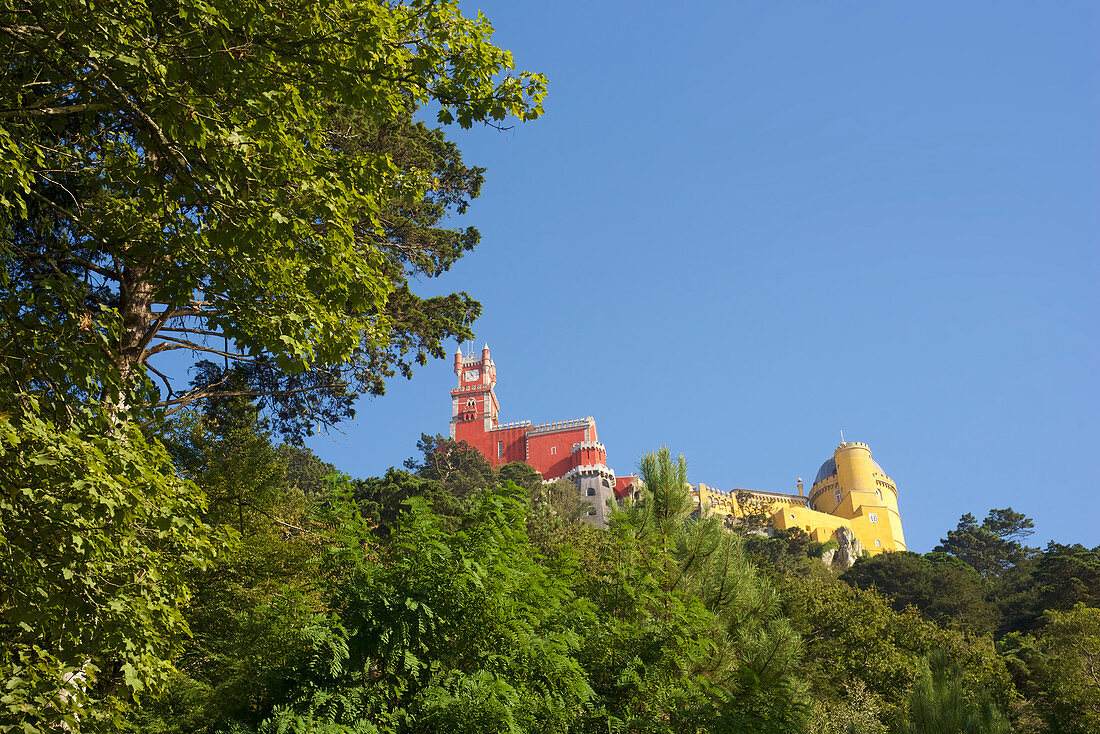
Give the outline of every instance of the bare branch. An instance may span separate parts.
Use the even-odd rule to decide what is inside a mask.
[[[97,265],[90,261],[82,258],[72,257],[68,257],[57,261],[61,264],[73,264],[98,274],[106,278],[117,281],[121,280],[121,274],[114,270]]]
[[[257,391],[245,390],[221,392],[210,389],[225,381],[224,379],[204,388],[198,388],[176,399],[158,402],[154,407],[161,408],[174,407],[164,412],[165,417],[174,414],[188,405],[197,401],[217,397],[272,397],[293,395],[318,390],[341,387],[336,383],[319,384],[290,390],[268,391]],[[154,422],[154,419],[149,419],[141,424],[147,426]]]
[[[106,111],[113,107],[105,103],[86,103],[56,107],[9,109],[0,110],[0,119],[20,117],[47,116],[73,114],[88,112]]]
[[[151,365],[147,364],[145,366],[151,371],[161,378],[164,383],[167,390],[169,398],[173,397],[175,393],[172,387],[169,379],[166,375],[155,368]]]
[[[179,349],[188,349],[201,352],[210,353],[240,361],[255,361],[250,357],[216,349],[193,342],[163,335],[157,337],[166,341],[143,351],[141,360],[143,364],[147,358],[159,353]]]
[[[211,336],[221,337],[224,335],[221,332],[206,330],[186,328],[182,327],[164,326],[159,330],[182,333],[190,333]]]
[[[223,311],[208,311],[197,309],[188,308],[186,309],[167,309],[161,312],[151,312],[155,315],[159,316],[164,314],[168,314],[167,318],[199,317],[218,316],[224,315]]]

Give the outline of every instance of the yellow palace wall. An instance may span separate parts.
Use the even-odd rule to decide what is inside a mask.
[[[764,507],[773,526],[779,529],[802,528],[814,541],[827,542],[841,526],[849,528],[867,551],[873,555],[887,551],[902,551],[906,549],[898,505],[896,485],[872,458],[869,447],[861,443],[843,443],[835,449],[833,458],[823,464],[808,496],[801,496],[801,480],[798,495],[747,490],[722,491],[701,483],[691,489],[696,506],[702,513],[741,517],[745,514],[737,499],[737,492],[745,492]]]

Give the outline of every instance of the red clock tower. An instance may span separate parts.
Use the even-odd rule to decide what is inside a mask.
[[[478,357],[473,354],[463,357],[461,350],[455,354],[454,369],[459,381],[459,386],[451,390],[452,402],[452,415],[450,433],[451,439],[466,440],[473,445],[478,445],[470,439],[476,435],[494,430],[498,425],[499,404],[495,394],[496,374],[487,343]]]

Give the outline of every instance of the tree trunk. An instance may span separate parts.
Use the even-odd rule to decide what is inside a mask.
[[[150,277],[152,270],[148,265],[131,265],[123,269],[120,284],[120,296],[119,311],[122,318],[122,328],[117,356],[120,383],[118,399],[111,412],[116,413],[129,407],[127,395],[137,377],[147,343],[147,331],[153,319],[152,310],[154,286]]]

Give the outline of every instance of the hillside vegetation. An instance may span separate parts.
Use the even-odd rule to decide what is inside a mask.
[[[469,447],[425,435],[419,456],[379,477],[351,478],[299,447],[305,434],[352,417],[356,400],[444,354],[445,343],[469,338],[482,306],[468,294],[424,287],[479,243],[478,229],[452,226],[482,188],[484,169],[468,165],[438,124],[501,126],[540,118],[548,82],[540,73],[517,71],[512,53],[494,45],[488,19],[462,15],[455,0],[0,0],[0,566],[0,732],[358,734],[433,732],[1100,732],[1100,550],[1052,543],[1043,552],[1024,546],[1031,521],[1008,508],[961,520],[935,553],[879,555],[838,576],[817,558],[824,549],[796,532],[765,537],[692,515],[684,463],[662,450],[641,459],[645,496],[613,510],[606,531],[581,522],[587,511],[571,484],[546,484],[524,464],[492,468]]]
[[[199,485],[210,503],[202,519],[224,543],[214,561],[185,580],[194,593],[183,610],[191,635],[173,658],[174,668],[164,688],[129,700],[114,724],[140,732],[687,732],[1092,732],[1100,721],[1093,665],[1100,650],[1100,609],[1094,608],[1100,551],[1051,544],[1044,552],[1026,548],[995,523],[1008,516],[1017,530],[1030,521],[1008,510],[994,511],[982,526],[965,517],[934,554],[897,553],[862,559],[839,576],[815,556],[822,552],[798,533],[744,534],[692,513],[684,461],[663,450],[642,458],[645,497],[614,510],[607,531],[580,521],[587,508],[570,483],[547,484],[522,463],[493,470],[476,449],[425,435],[421,455],[380,477],[352,480],[298,448],[272,445],[253,404],[232,398],[176,422],[167,442],[182,474]],[[964,560],[979,538],[996,545],[1004,560],[986,577]]]

